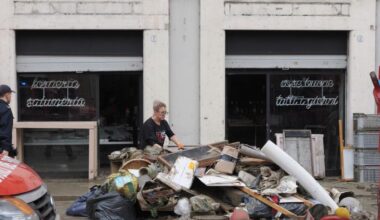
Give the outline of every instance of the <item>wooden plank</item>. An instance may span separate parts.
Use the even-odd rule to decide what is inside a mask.
[[[172,169],[172,164],[171,164],[167,161],[161,156],[157,156],[159,157],[157,158],[159,162],[163,163],[164,165],[170,169],[171,167]]]
[[[208,146],[213,147],[220,148],[220,149],[224,147],[224,146],[228,144],[228,140],[224,140],[224,141],[217,142],[209,144],[208,145]]]
[[[191,219],[196,220],[227,220],[230,219],[226,216],[222,215],[197,215],[197,213],[192,213],[193,217],[192,215]]]
[[[298,216],[292,212],[271,201],[262,196],[254,191],[247,187],[241,187],[240,190],[244,192],[258,200],[274,209],[291,218],[292,219],[303,219],[303,217],[302,216]]]
[[[22,162],[24,161],[24,153],[23,136],[23,131],[24,130],[20,129],[13,128],[13,133],[12,140],[13,138],[12,142],[15,148],[16,146],[18,154],[16,158]]]
[[[17,147],[17,140],[18,142],[17,137],[17,130],[18,129],[14,128],[12,130],[12,145],[16,147]]]
[[[228,143],[228,146],[231,146],[237,148],[240,146],[240,142],[234,142],[232,143]]]
[[[24,161],[24,142],[23,135],[24,137],[24,132],[25,131],[21,130],[18,132],[17,141],[18,139],[17,146],[15,147],[22,146],[20,149],[20,153],[19,151],[20,155],[21,161]]]
[[[98,129],[97,125],[92,129],[94,132],[94,148],[93,146],[94,150],[94,177],[95,179],[98,175],[98,167],[99,169],[98,158]]]
[[[244,157],[246,158],[242,158],[238,161],[240,161],[240,164],[245,165],[255,166],[260,165],[267,165],[274,164],[270,161],[269,161],[261,159],[256,158],[252,158]]]
[[[343,123],[341,119],[339,119],[338,124],[339,131],[339,135],[340,155],[340,163],[341,173],[341,177],[343,180],[345,179],[344,174],[344,148],[343,131]]]
[[[95,134],[94,129],[90,129],[89,132],[89,165],[88,176],[89,180],[93,180],[95,177],[95,168],[96,170],[95,164],[97,163],[94,161],[98,159],[95,159],[95,143],[96,145],[95,138],[96,137]]]
[[[96,127],[97,126],[97,122],[93,121],[70,122],[51,121],[47,122],[45,121],[41,122],[40,121],[36,122],[15,122],[14,124],[14,128],[33,128],[52,129],[91,129]]]
[[[312,201],[307,200],[299,195],[292,195],[296,198],[299,199],[309,208],[310,208],[315,205],[311,202]]]

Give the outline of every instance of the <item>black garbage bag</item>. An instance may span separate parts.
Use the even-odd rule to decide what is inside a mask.
[[[135,211],[134,202],[127,199],[122,196],[117,192],[110,192],[87,200],[87,208],[86,206],[88,217],[93,220],[136,220],[136,215]]]
[[[78,216],[87,217],[86,204],[86,203],[88,199],[96,197],[98,195],[102,194],[101,189],[100,191],[100,186],[96,185],[92,187],[91,187],[89,192],[88,192],[81,196],[73,202],[73,203],[66,211],[66,215],[71,216]]]
[[[245,197],[244,196],[243,201],[246,205],[249,216],[253,218],[272,218],[272,208],[263,203],[258,200],[251,197]]]
[[[243,200],[247,207],[248,212],[250,217],[255,218],[262,218],[271,219],[275,216],[273,216],[272,208],[256,199],[251,197],[244,197]],[[280,204],[280,206],[292,212],[297,215],[304,215],[307,209],[307,207],[302,203],[282,203],[284,204]]]

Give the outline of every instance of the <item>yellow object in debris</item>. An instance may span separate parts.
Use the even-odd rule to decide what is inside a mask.
[[[190,162],[188,166],[189,169],[194,170],[195,170],[195,163],[194,162]]]
[[[350,218],[350,214],[347,208],[339,207],[340,208],[336,209],[335,214],[340,217],[342,218],[346,218],[348,219]]]
[[[122,195],[129,199],[134,200],[137,194],[138,180],[134,175],[129,172],[125,170],[119,170],[119,172],[108,176],[106,182],[104,183],[108,192],[115,191],[119,192]]]

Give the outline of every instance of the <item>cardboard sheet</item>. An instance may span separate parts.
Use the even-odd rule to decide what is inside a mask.
[[[243,182],[239,181],[237,176],[235,176],[220,174],[212,172],[208,172],[207,174],[201,177],[198,177],[199,180],[207,186],[212,186],[216,187],[221,186],[227,186],[244,187],[245,185]]]
[[[221,154],[222,155],[220,160],[219,160],[215,166],[215,170],[225,173],[230,174],[232,174],[236,165],[236,162],[238,158],[239,150],[233,147],[229,146],[225,146]]]
[[[198,166],[198,162],[189,158],[182,156],[178,157],[169,173],[169,180],[179,185],[188,189],[190,189],[191,186],[194,178],[194,173]]]

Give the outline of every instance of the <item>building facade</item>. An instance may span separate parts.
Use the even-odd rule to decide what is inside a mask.
[[[353,112],[374,113],[376,108],[372,95],[372,85],[367,74],[375,70],[376,8],[376,0],[200,0],[112,0],[108,1],[92,0],[8,0],[0,2],[0,82],[8,84],[19,91],[12,105],[16,122],[43,122],[53,124],[59,121],[73,122],[84,121],[96,121],[99,128],[99,160],[112,150],[125,145],[137,145],[138,126],[152,114],[152,100],[159,99],[167,103],[170,111],[168,118],[173,129],[185,144],[205,144],[225,139],[236,140],[259,146],[268,139],[275,140],[275,135],[285,129],[311,129],[313,133],[324,133],[327,174],[336,174],[339,168],[337,123],[340,118],[344,121],[346,145],[353,145]],[[93,156],[80,146],[86,145],[86,132],[82,133],[74,128],[69,130],[28,128],[23,133],[24,159],[42,171],[53,163],[47,159],[63,154],[60,169],[69,171],[87,168],[85,164],[75,164],[76,156],[86,158]],[[62,138],[74,142],[57,143]],[[41,149],[31,143],[44,143]],[[38,167],[46,159],[46,164]]]

